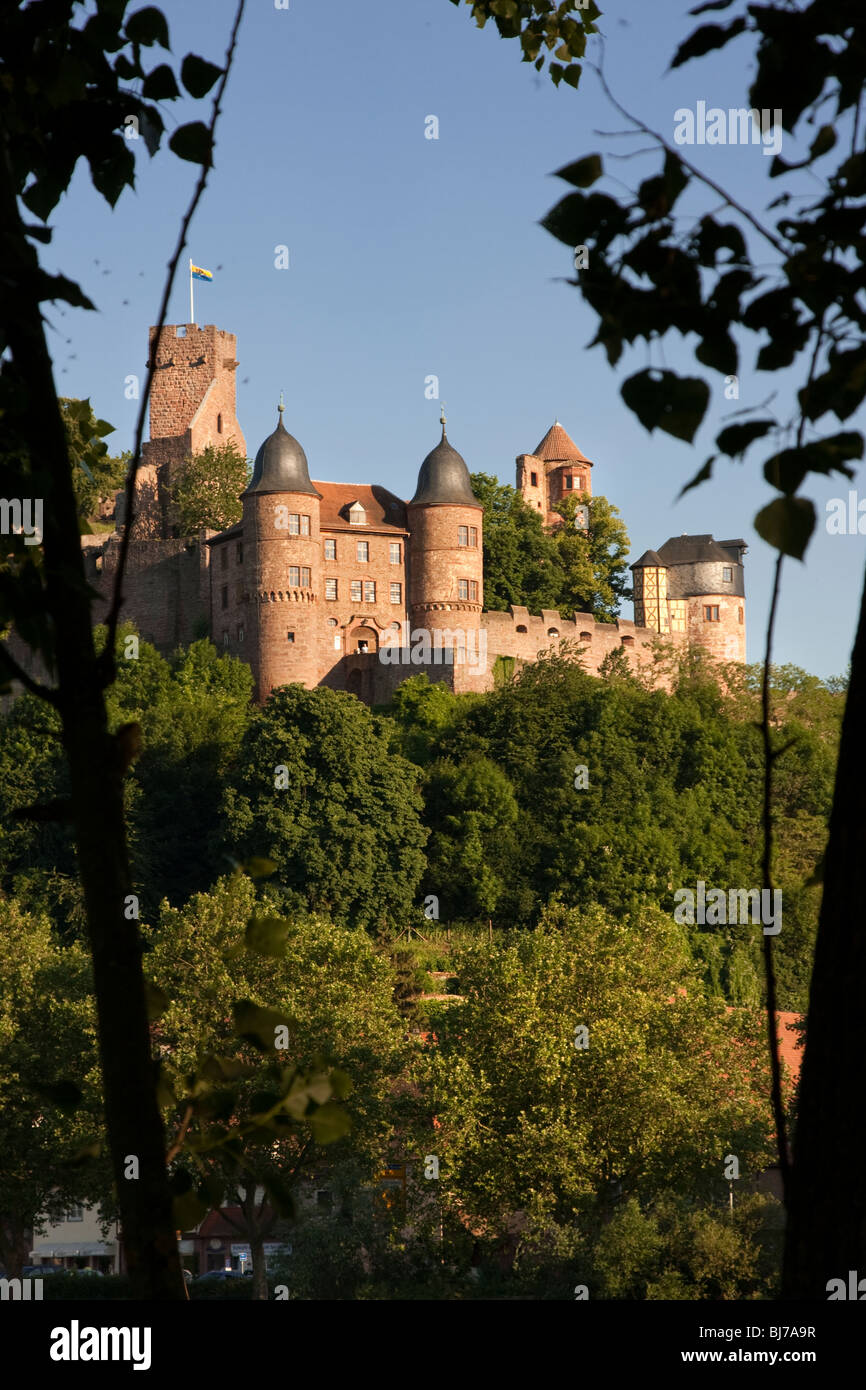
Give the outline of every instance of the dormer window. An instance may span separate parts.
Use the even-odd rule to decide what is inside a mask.
[[[354,501],[349,508],[349,523],[352,525],[362,525],[366,524],[366,513],[364,508],[360,502]]]

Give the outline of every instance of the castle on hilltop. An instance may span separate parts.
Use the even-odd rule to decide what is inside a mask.
[[[684,535],[642,555],[633,568],[635,620],[601,624],[582,612],[565,621],[556,610],[535,615],[516,605],[506,612],[484,611],[483,509],[472,493],[468,465],[447,439],[443,416],[441,438],[421,464],[413,496],[407,502],[380,485],[311,480],[306,452],[284,425],[282,404],[276,427],[257,450],[251,478],[242,495],[243,519],[223,532],[181,538],[173,521],[172,489],[188,455],[232,441],[247,453],[235,407],[236,337],[215,327],[189,324],[165,328],[155,366],[150,405],[150,440],[143,446],[122,611],[163,652],[207,633],[220,648],[250,664],[259,701],[277,686],[292,682],[346,690],[371,703],[386,703],[401,680],[422,670],[458,691],[490,689],[500,658],[509,668],[567,644],[594,673],[608,655],[622,649],[635,667],[650,663],[660,636],[675,646],[698,646],[724,661],[745,661],[744,541]],[[581,497],[575,525],[587,525],[592,466],[557,421],[534,451],[516,458],[516,487],[550,528],[566,524],[553,507],[571,494]],[[88,578],[106,600],[115,576],[124,517],[122,494],[118,495],[114,535],[84,536]],[[150,329],[150,351],[154,351],[157,330]]]

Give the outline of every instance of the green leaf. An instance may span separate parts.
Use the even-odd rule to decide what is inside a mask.
[[[721,452],[731,457],[741,457],[753,441],[764,436],[775,427],[775,422],[770,420],[759,420],[731,426],[724,428],[716,438],[716,444]]]
[[[289,923],[282,919],[271,917],[252,918],[246,929],[245,942],[248,951],[263,956],[277,958],[285,956]]]
[[[234,1028],[236,1035],[251,1043],[263,1052],[273,1052],[275,1045],[275,1029],[284,1026],[294,1030],[295,1021],[278,1011],[260,1007],[247,1000],[233,1002]]]
[[[273,860],[263,857],[254,856],[246,860],[241,866],[242,870],[251,878],[256,879],[270,876],[277,871],[277,865]]]
[[[646,369],[626,380],[621,389],[623,400],[650,433],[657,428],[687,442],[691,442],[704,416],[709,400],[709,388],[703,380],[697,378],[681,377],[667,370]]]
[[[169,147],[179,158],[207,166],[212,162],[212,139],[210,131],[202,122],[192,122],[179,127],[169,139]]]
[[[781,553],[802,560],[816,521],[815,508],[810,500],[799,497],[779,497],[761,510],[754,519],[755,528],[760,536]]]
[[[127,38],[134,43],[150,46],[157,43],[168,51],[170,46],[168,26],[165,17],[159,9],[149,6],[132,14],[126,21],[125,29]]]
[[[602,160],[600,154],[590,154],[555,171],[555,175],[577,187],[584,188],[589,186],[602,176],[603,170]]]
[[[145,99],[157,101],[175,99],[181,95],[173,72],[169,64],[161,64],[145,76],[142,88],[142,95]]]
[[[195,98],[203,98],[222,74],[222,69],[194,54],[190,53],[184,58],[181,69],[181,79],[185,88]]]
[[[345,1136],[351,1130],[351,1118],[338,1102],[332,1100],[321,1106],[310,1115],[307,1119],[315,1141],[320,1144],[329,1144]]]
[[[196,1192],[191,1190],[181,1196],[174,1198],[172,1206],[172,1218],[175,1229],[183,1232],[194,1229],[203,1219],[211,1209],[210,1204],[202,1200]]]

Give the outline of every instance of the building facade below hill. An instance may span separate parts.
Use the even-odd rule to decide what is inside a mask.
[[[164,651],[208,633],[220,648],[250,664],[259,701],[278,685],[293,682],[353,692],[370,703],[387,703],[400,681],[422,671],[460,691],[491,689],[498,669],[509,670],[557,649],[575,656],[591,673],[618,650],[637,668],[652,663],[661,640],[676,648],[699,647],[726,661],[745,661],[744,541],[714,541],[710,535],[674,537],[633,564],[636,620],[602,624],[582,612],[564,620],[557,611],[484,611],[483,508],[473,495],[467,465],[448,440],[443,416],[441,439],[421,464],[414,493],[408,502],[376,484],[312,481],[304,448],[284,427],[280,405],[278,424],[256,453],[252,477],[242,495],[243,519],[224,532],[183,539],[173,524],[171,490],[188,454],[231,441],[246,452],[235,408],[236,338],[220,329],[189,324],[167,327],[157,357],[150,406],[151,433],[138,482],[123,609],[145,638]],[[533,453],[517,456],[516,487],[550,528],[566,524],[553,508],[571,494],[580,498],[575,525],[587,525],[593,467],[557,420]],[[83,537],[90,581],[106,600],[116,572],[124,516],[119,505],[115,535]]]

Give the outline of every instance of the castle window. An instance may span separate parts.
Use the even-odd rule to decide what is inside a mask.
[[[226,629],[223,633],[223,647],[228,649],[229,643],[229,634]]]
[[[336,539],[326,539],[324,542],[324,559],[329,560],[336,561],[337,557],[336,550]]]
[[[547,629],[547,635],[553,637],[559,637],[559,630],[555,627],[551,627]]]
[[[376,601],[376,585],[375,581],[364,581],[364,602],[374,604]]]
[[[357,500],[349,507],[349,522],[353,525],[363,525],[366,521],[366,513],[364,508]]]
[[[573,479],[572,475],[565,475],[564,480],[564,485],[566,490],[571,490],[573,486]]]
[[[471,601],[477,601],[478,597],[478,582],[473,580],[469,582],[469,597]]]
[[[301,567],[300,582],[301,587],[311,587],[311,571],[309,567],[303,566]]]
[[[470,540],[469,541],[470,547],[477,548],[478,542],[478,531],[477,527],[469,527]]]
[[[297,566],[289,566],[288,573],[288,582],[290,587],[300,587],[300,568]]]
[[[718,605],[705,605],[704,607],[705,621],[711,622],[716,622],[720,621]]]
[[[390,585],[390,602],[393,604],[400,604],[402,601],[402,583],[392,582]]]
[[[402,556],[401,545],[399,542],[391,542],[389,545],[389,558],[391,564],[400,564]]]
[[[300,517],[300,534],[302,535],[309,536],[310,532],[310,517],[306,514],[302,514]]]
[[[228,565],[228,551],[226,546],[222,546],[220,551],[221,557],[221,568],[226,569]]]
[[[362,602],[362,584],[360,580],[353,580],[350,584],[350,597],[353,602]]]
[[[367,563],[369,560],[369,542],[365,541],[356,542],[356,558],[359,563]]]
[[[291,644],[295,643],[295,631],[287,631],[287,641]]]
[[[327,619],[327,625],[332,628],[338,626],[337,619],[333,618]]]
[[[79,1204],[75,1204],[69,1207],[65,1215],[65,1220],[71,1222],[83,1221],[84,1215],[83,1206]]]
[[[630,647],[634,645],[634,638],[629,635],[622,637],[621,642],[622,646]]]
[[[536,472],[531,472],[530,477],[532,487],[538,487],[538,476]]]
[[[325,578],[325,599],[331,601],[336,601],[338,597],[338,580],[335,578]],[[337,620],[330,620],[330,622],[335,624]]]
[[[458,526],[458,547],[466,547],[469,543],[469,528],[464,525]]]
[[[239,626],[237,630],[237,639],[239,644],[243,644],[245,636],[245,631],[243,626]]]
[[[223,585],[221,589],[221,609],[228,609],[228,585]]]
[[[460,579],[458,582],[458,599],[468,600],[469,596],[469,588],[468,581],[464,579]]]
[[[516,627],[516,632],[521,633],[527,633],[527,626],[519,623]]]
[[[220,434],[222,433],[222,415],[218,414],[216,423],[217,433]]]
[[[187,336],[187,330],[185,325],[176,325],[176,337],[181,338]]]
[[[741,625],[744,621],[744,611],[741,606],[738,611],[738,620]]]
[[[724,582],[732,582],[732,567],[723,567],[722,576]]]
[[[236,564],[243,564],[243,542],[239,541],[236,546]]]
[[[592,640],[592,634],[586,631],[582,631],[579,635],[579,640],[589,642]]]
[[[299,514],[290,514],[288,516],[288,533],[291,535],[296,535],[300,534],[300,518]]]

